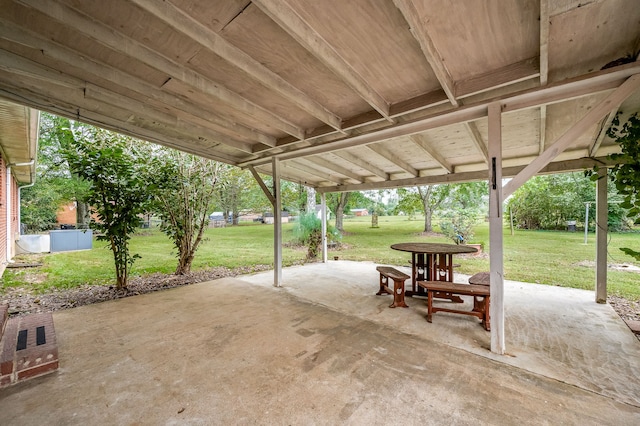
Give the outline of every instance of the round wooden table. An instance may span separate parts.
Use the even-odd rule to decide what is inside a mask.
[[[392,249],[411,253],[412,277],[412,289],[405,292],[406,296],[427,296],[427,292],[417,285],[417,281],[442,281],[453,282],[453,254],[462,254],[477,253],[477,248],[462,245],[435,243],[411,243],[399,243],[391,245]]]

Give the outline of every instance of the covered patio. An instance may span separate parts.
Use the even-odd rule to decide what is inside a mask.
[[[0,21],[0,96],[16,103],[106,128],[250,170],[274,207],[274,286],[282,285],[280,179],[293,181],[326,193],[481,180],[489,181],[491,238],[491,350],[499,355],[509,351],[505,338],[502,218],[502,200],[536,174],[598,168],[602,178],[611,162],[607,156],[620,148],[606,131],[619,112],[623,121],[640,110],[639,9],[633,0],[500,1],[384,0],[331,1],[275,0],[192,1],[113,0],[110,8],[101,1],[71,1],[3,0]],[[606,303],[607,178],[598,183],[595,302]]]
[[[409,309],[388,309],[391,296],[376,296],[378,281],[375,264],[366,262],[333,261],[283,269],[283,288],[274,288],[272,272],[218,280],[54,313],[61,363],[58,372],[0,391],[0,412],[6,424],[315,424],[637,424],[640,417],[640,361],[637,356],[640,343],[609,305],[594,305],[592,292],[588,291],[505,281],[507,353],[502,356],[490,352],[490,336],[474,318],[437,313],[431,325],[425,319],[426,307],[422,299],[409,298]]]

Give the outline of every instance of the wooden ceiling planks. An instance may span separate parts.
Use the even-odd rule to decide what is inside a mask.
[[[537,2],[507,2],[496,0],[473,2],[462,0],[439,0],[427,2],[414,2],[428,30],[434,44],[454,81],[461,81],[535,57],[539,54],[539,7]]]
[[[629,55],[637,55],[640,50],[640,41],[637,30],[640,26],[640,9],[637,2],[626,0],[608,0],[604,1],[580,2],[574,1],[568,2],[562,7],[555,9],[551,16],[549,53],[550,77],[551,81],[558,81],[581,73],[597,71],[613,60]]]
[[[638,69],[600,83],[582,76],[639,49],[640,13],[633,0],[558,1],[472,2],[463,1],[367,0],[310,2],[299,0],[170,0],[160,3],[143,0],[113,0],[108,9],[98,0],[53,0],[45,3],[34,0],[0,0],[0,96],[240,166],[254,165],[269,174],[273,155],[280,158],[284,178],[321,188],[363,188],[476,178],[487,168],[486,108],[490,100],[503,100],[503,162],[510,167],[527,165],[601,99]],[[604,118],[586,130],[557,159],[569,160],[608,153],[617,148],[601,131]],[[621,106],[625,114],[640,110],[640,96],[632,96]],[[577,79],[570,90],[565,79]]]
[[[315,2],[295,1],[288,1],[305,21],[309,23],[366,82],[390,104],[394,104],[434,90],[439,88],[439,84],[421,51],[419,45],[408,30],[408,25],[394,4],[387,0],[354,0],[350,1],[332,0]]]
[[[345,120],[356,114],[370,110],[368,104],[363,100],[321,62],[301,46],[282,29],[272,21],[259,9],[252,4],[244,10],[242,14],[223,30],[221,34],[230,42],[285,80],[332,113]]]

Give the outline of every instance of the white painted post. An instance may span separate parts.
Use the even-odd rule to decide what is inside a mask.
[[[498,354],[505,354],[504,323],[504,289],[503,266],[503,224],[502,193],[502,152],[501,129],[501,104],[493,103],[488,106],[488,142],[489,164],[489,204],[490,246],[490,290],[491,296],[490,311],[491,333],[491,351]]]
[[[584,240],[584,241],[585,246],[588,242],[588,230],[589,212],[589,208],[590,204],[591,203],[587,202],[585,204],[585,221]]]
[[[607,295],[607,245],[608,223],[608,210],[607,191],[608,171],[606,167],[602,167],[598,169],[598,176],[596,193],[596,303],[606,303]]]
[[[323,263],[327,263],[328,258],[327,235],[327,227],[326,194],[322,192],[320,196],[321,200],[321,210],[322,232],[322,249]]]
[[[278,158],[273,157],[272,162],[273,184],[273,195],[275,199],[274,208],[274,287],[281,287],[282,275],[282,209],[281,196],[280,173],[280,162]]]

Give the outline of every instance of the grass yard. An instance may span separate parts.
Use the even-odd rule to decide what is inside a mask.
[[[591,233],[585,246],[583,232],[517,231],[513,237],[505,226],[505,278],[512,280],[587,289],[594,289],[595,234]],[[371,219],[367,217],[346,219],[342,248],[329,251],[329,260],[336,256],[343,260],[369,261],[395,265],[408,265],[409,254],[389,249],[390,245],[397,242],[450,242],[440,235],[422,235],[423,223],[421,219],[410,220],[402,217],[379,217],[379,228],[371,228]],[[112,284],[114,279],[112,254],[101,242],[94,242],[93,250],[40,255],[43,267],[26,269],[7,269],[3,278],[3,286],[29,286],[39,291],[46,291],[52,288],[70,288],[89,283]],[[210,267],[222,266],[230,268],[273,264],[273,226],[259,224],[247,224],[242,226],[209,229],[193,263],[194,270]],[[134,264],[133,275],[174,272],[176,263],[175,251],[167,238],[157,230],[143,230],[132,239],[132,252],[143,256]],[[640,274],[609,269],[609,293],[635,300],[640,300]],[[640,247],[640,233],[612,233],[608,244],[609,264],[640,264],[619,250],[620,247]],[[293,239],[293,223],[283,226],[283,262],[285,266],[304,262],[306,250],[286,244]],[[469,274],[489,269],[488,255],[477,256],[456,256],[454,262],[459,265],[458,272]],[[483,243],[486,251],[490,250],[488,223],[477,226],[474,242]]]

